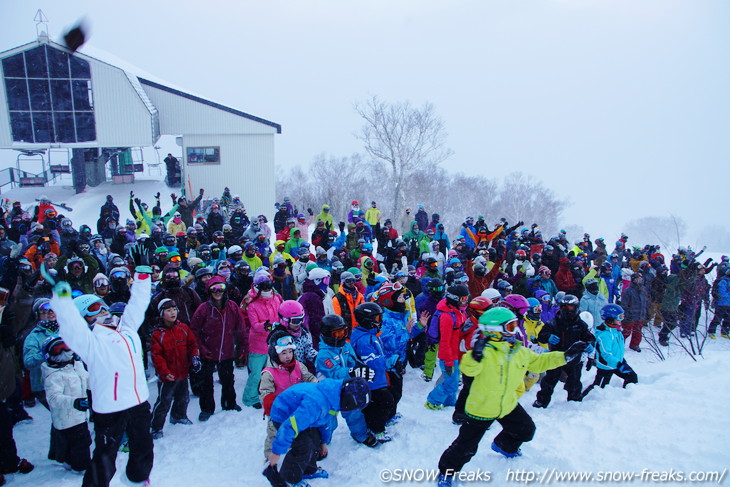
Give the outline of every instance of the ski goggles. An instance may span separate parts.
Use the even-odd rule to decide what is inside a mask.
[[[276,340],[275,347],[277,353],[280,353],[286,350],[294,350],[296,347],[293,337],[289,335],[280,337]]]
[[[571,304],[561,304],[560,307],[561,310],[575,311],[579,308],[575,305]]]
[[[296,316],[284,319],[291,325],[298,326],[300,326],[303,324],[304,320],[304,315],[300,316]]]
[[[518,326],[518,320],[515,319],[515,320],[504,323],[503,326],[504,330],[510,333],[514,333]]]
[[[456,283],[467,283],[469,280],[468,276],[463,276],[461,277],[455,278],[454,281]]]
[[[161,272],[160,266],[154,265],[152,267],[151,265],[152,271],[153,273],[157,273]]]
[[[435,286],[431,287],[429,286],[428,288],[431,292],[440,293],[444,292],[444,286],[442,285],[440,286]]]
[[[109,313],[109,308],[104,301],[97,301],[88,306],[86,310],[85,316],[96,316],[101,312],[105,310]]]
[[[69,264],[68,268],[70,269],[68,270],[80,270],[84,268],[83,264],[75,262],[70,264]]]
[[[622,313],[614,318],[616,322],[621,322],[623,321],[625,317],[624,313]]]
[[[127,273],[123,271],[116,271],[111,274],[111,277],[114,279],[118,279],[127,278]]]
[[[531,307],[529,311],[532,313],[537,315],[538,314],[542,313],[542,305],[538,305]]]
[[[340,328],[331,330],[330,335],[333,338],[337,340],[342,340],[347,339],[349,335],[347,326],[346,327]]]
[[[175,263],[179,263],[182,260],[180,256],[174,256],[169,259],[169,262]]]
[[[99,279],[95,281],[94,282],[94,287],[106,287],[110,285],[110,283],[108,279],[104,278],[103,279]]]
[[[217,284],[210,287],[209,291],[211,294],[216,293],[224,293],[226,289],[226,285],[222,284]]]
[[[355,278],[348,278],[343,281],[346,284],[353,284],[358,280]]]
[[[38,311],[40,313],[46,313],[50,311],[51,311],[51,307],[50,303],[44,303],[39,306]]]

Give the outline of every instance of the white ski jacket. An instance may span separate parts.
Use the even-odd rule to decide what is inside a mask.
[[[92,407],[95,412],[104,414],[122,411],[143,403],[148,400],[149,394],[142,358],[142,345],[137,331],[144,319],[145,312],[151,300],[151,280],[148,274],[136,274],[131,290],[131,295],[117,330],[101,325],[95,325],[92,330],[76,308],[72,298],[54,295],[51,300],[52,309],[56,312],[59,325],[59,334],[67,345],[87,364],[89,371],[89,384],[93,396]]]

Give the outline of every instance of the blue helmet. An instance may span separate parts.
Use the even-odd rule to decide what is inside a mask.
[[[89,294],[83,294],[73,299],[74,304],[82,317],[90,316],[94,316],[100,312],[102,308],[106,308],[108,311],[108,307],[100,296]],[[100,303],[100,305],[95,306],[96,303]]]
[[[624,309],[620,306],[616,304],[608,304],[601,309],[600,313],[602,320],[606,321],[608,319],[615,321],[622,321],[624,318]]]

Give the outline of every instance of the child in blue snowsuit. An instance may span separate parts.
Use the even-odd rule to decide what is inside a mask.
[[[353,348],[347,340],[348,327],[339,315],[326,315],[322,320],[320,326],[320,338],[319,351],[315,364],[318,379],[329,378],[342,380],[358,375],[367,375],[369,371],[374,375],[371,370],[360,362]],[[375,438],[368,430],[362,410],[354,410],[342,413],[350,431],[352,438],[356,441],[370,447],[378,446]]]
[[[621,330],[621,324],[624,314],[623,308],[615,304],[608,304],[601,309],[601,316],[603,323],[597,326],[594,333],[596,338],[595,347],[596,352],[595,360],[588,360],[587,371],[594,363],[597,369],[597,373],[594,382],[583,393],[583,397],[587,394],[596,386],[603,388],[608,385],[613,375],[616,375],[624,380],[623,388],[629,384],[639,382],[636,372],[629,366],[624,357],[625,343]]]

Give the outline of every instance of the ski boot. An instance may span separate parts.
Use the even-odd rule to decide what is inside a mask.
[[[514,458],[522,455],[522,453],[520,449],[513,453],[506,452],[499,447],[495,442],[491,442],[491,449],[496,452],[508,458]]]
[[[307,480],[320,478],[325,479],[329,478],[329,476],[328,472],[321,467],[318,466],[316,471],[310,474],[304,474],[301,478]]]
[[[384,430],[383,432],[377,433],[374,435],[376,440],[380,443],[384,443],[392,441],[392,437],[390,437]]]
[[[445,406],[441,405],[436,405],[431,403],[427,400],[424,406],[428,409],[433,410],[443,410]]]

